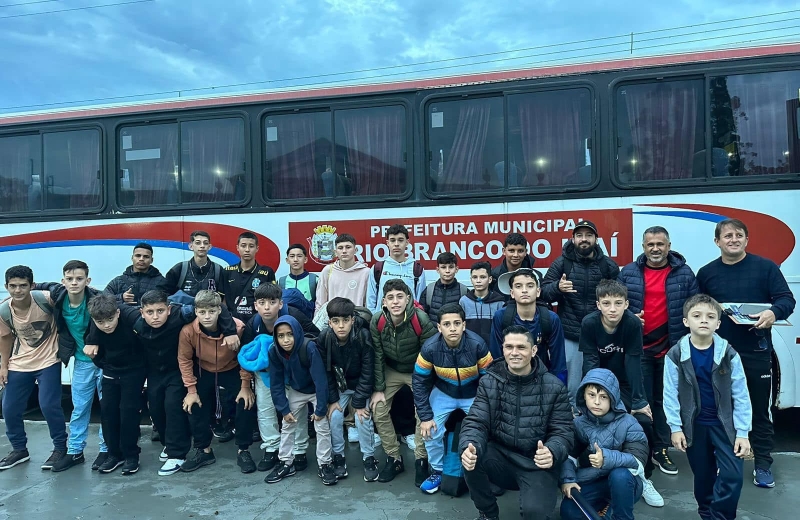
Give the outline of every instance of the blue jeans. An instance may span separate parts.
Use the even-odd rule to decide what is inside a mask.
[[[330,421],[331,427],[332,449],[334,454],[343,454],[345,449],[344,430],[343,424],[344,420],[344,412],[352,399],[354,392],[353,390],[348,390],[340,393],[339,405],[343,411],[335,410],[331,415]],[[374,426],[371,416],[363,420],[355,413],[355,421],[359,439],[359,444],[363,461],[374,455]],[[369,399],[365,407],[369,408]]]
[[[68,454],[75,454],[82,453],[87,444],[88,430],[92,405],[96,389],[99,395],[102,396],[102,370],[92,363],[74,359],[74,367],[71,390],[73,405],[73,411],[70,418],[70,430],[68,442]],[[108,451],[101,427],[99,433],[100,442],[99,451],[103,453]]]
[[[610,472],[608,477],[580,484],[580,492],[573,490],[572,494],[579,493],[596,511],[601,509],[610,503],[610,510],[608,516],[616,520],[634,520],[633,508],[636,502],[640,499],[643,492],[643,479],[639,476],[635,476],[626,468],[616,468]],[[586,520],[586,516],[581,511],[573,500],[565,498],[562,502],[560,512],[562,520]]]
[[[440,472],[443,470],[444,453],[444,444],[443,440],[445,433],[445,424],[451,413],[459,408],[467,414],[475,398],[465,399],[457,399],[450,396],[438,389],[434,387],[429,397],[429,402],[433,411],[436,427],[432,432],[430,438],[424,439],[427,452],[429,465],[433,471]]]
[[[13,450],[18,451],[27,449],[27,438],[24,426],[23,417],[30,396],[34,386],[38,381],[38,396],[40,408],[47,422],[54,449],[62,452],[66,450],[67,437],[64,414],[61,404],[61,362],[54,364],[47,368],[32,372],[9,371],[7,384],[2,397],[2,410],[6,427],[6,433]]]

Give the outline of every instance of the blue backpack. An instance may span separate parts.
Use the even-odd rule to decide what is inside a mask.
[[[463,472],[463,468],[459,451],[458,450],[460,431],[463,422],[459,420],[452,429],[447,430],[443,439],[444,445],[444,454],[442,478],[440,486],[442,493],[454,497],[458,497],[467,492],[467,488]]]
[[[306,299],[302,292],[294,287],[289,289],[284,289],[282,293],[282,299],[284,303],[297,309],[304,313],[309,319],[313,318],[315,307],[314,303]]]

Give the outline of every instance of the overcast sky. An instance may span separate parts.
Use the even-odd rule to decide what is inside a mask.
[[[357,82],[403,79],[414,76],[371,76],[412,72],[418,76],[449,75],[477,70],[519,68],[550,60],[594,61],[625,55],[630,36],[565,47],[554,47],[389,70],[279,82],[275,80],[411,64],[699,24],[800,9],[800,1],[674,0],[667,2],[584,0],[493,0],[157,0],[101,8],[52,13],[46,12],[123,2],[127,0],[0,0],[0,113],[43,109],[49,104],[75,101],[82,105],[102,103],[97,99],[140,95],[139,100],[172,97],[181,90],[270,80],[274,83],[181,93],[185,95],[203,95],[235,90],[250,91],[335,80]],[[755,45],[800,40],[800,11],[787,14],[674,31],[634,35],[635,47],[664,46],[636,51],[634,55],[664,54],[689,49],[707,49],[742,41],[778,36],[782,38],[749,43]],[[601,56],[580,57],[602,52],[617,52]],[[639,39],[674,37],[639,43]],[[501,59],[506,61],[473,64],[474,62]],[[440,68],[473,63],[470,67]],[[736,25],[762,24],[736,29]]]

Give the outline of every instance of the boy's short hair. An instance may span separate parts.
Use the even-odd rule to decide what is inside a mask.
[[[249,231],[245,231],[240,234],[237,239],[237,246],[241,241],[243,239],[251,239],[255,241],[256,246],[258,246],[258,236],[253,233]]]
[[[406,295],[411,296],[410,290],[406,283],[402,279],[394,278],[396,279],[391,279],[385,282],[383,289],[383,295],[385,296],[388,292],[392,291],[399,290],[405,293]]]
[[[706,294],[696,294],[685,301],[683,308],[683,317],[686,319],[693,308],[699,305],[706,305],[712,308],[717,314],[717,318],[721,320],[723,312],[721,305],[713,298]]]
[[[152,246],[148,243],[144,242],[139,242],[134,246],[133,251],[137,249],[145,249],[150,251],[151,255],[153,254],[153,250]]]
[[[304,256],[308,256],[306,247],[305,246],[299,243],[294,243],[296,244],[292,244],[287,248],[286,253],[287,257],[293,249],[300,249],[302,252]]]
[[[443,252],[437,256],[437,266],[454,264],[452,265],[458,266],[458,259],[456,255],[450,252]]]
[[[519,276],[529,276],[535,280],[537,287],[541,288],[541,275],[535,269],[531,268],[520,268],[515,271],[511,272],[508,278],[508,284],[509,288],[512,288],[514,279]]]
[[[69,260],[63,267],[62,271],[65,275],[69,271],[73,271],[79,269],[84,270],[86,276],[90,275],[89,274],[89,269],[88,265],[84,262],[80,260]]]
[[[116,297],[110,293],[102,292],[90,299],[87,304],[87,308],[91,318],[94,320],[106,320],[114,317],[118,311],[118,307]]]
[[[345,318],[354,316],[355,312],[355,304],[349,299],[342,297],[335,297],[328,302],[326,309],[329,318]]]
[[[729,226],[733,227],[736,229],[740,229],[745,233],[745,237],[749,237],[749,232],[747,227],[744,222],[738,219],[732,218],[728,218],[730,219],[725,219],[717,223],[715,229],[715,239],[719,239],[721,235],[721,232],[724,227]]]
[[[21,265],[11,267],[5,271],[5,283],[8,284],[11,278],[18,278],[27,280],[32,286],[33,282],[33,272],[31,268],[27,266]]]
[[[490,277],[491,276],[492,268],[490,263],[485,261],[478,262],[474,262],[470,268],[470,273],[478,270],[485,269]]]
[[[150,290],[144,293],[140,299],[140,303],[142,307],[159,304],[164,304],[168,305],[168,299],[169,295],[165,291],[157,289],[153,289],[155,290]]]
[[[339,245],[338,244],[347,242],[351,243],[355,246],[357,244],[356,240],[352,235],[345,233],[338,235],[335,241],[335,245]]]
[[[506,237],[503,246],[506,247],[512,245],[520,245],[526,247],[528,246],[528,242],[526,238],[522,235],[518,233],[509,233]]]
[[[211,238],[209,233],[205,231],[201,230],[194,230],[190,235],[190,243],[194,242],[195,238],[198,236],[204,237],[208,239],[209,243],[211,243]]]
[[[517,334],[525,336],[532,347],[535,346],[535,341],[532,335],[529,330],[525,327],[521,325],[511,325],[503,330],[502,334],[504,341],[505,337],[511,334]]]
[[[449,314],[458,314],[462,321],[466,320],[465,312],[461,305],[457,303],[449,303],[442,306],[438,311],[438,315],[440,320],[444,315]]]
[[[260,284],[254,292],[254,298],[256,301],[264,299],[267,300],[282,300],[282,291],[278,285],[270,283],[265,284]]]
[[[583,386],[584,393],[587,389],[592,389],[597,393],[603,392],[606,393],[610,398],[610,394],[608,390],[604,387],[598,384],[594,383],[587,383],[587,384]]]
[[[409,234],[407,229],[404,225],[400,224],[394,224],[388,228],[385,234],[385,238],[387,238],[391,235],[395,235],[400,234],[404,235],[406,239],[409,239]]]
[[[596,297],[597,301],[604,297],[620,297],[626,300],[628,299],[628,291],[626,286],[617,280],[603,279],[598,284],[596,288]]]
[[[222,299],[216,291],[206,290],[200,290],[195,297],[194,305],[195,309],[202,308],[221,307]]]

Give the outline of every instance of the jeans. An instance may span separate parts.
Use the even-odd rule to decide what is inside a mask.
[[[343,454],[345,449],[344,428],[344,414],[354,394],[354,390],[348,390],[340,393],[339,405],[342,411],[336,410],[330,416],[332,450],[334,454]],[[359,441],[359,446],[364,460],[374,455],[374,426],[371,416],[363,420],[355,413],[356,427],[358,431]],[[365,407],[369,410],[369,398]]]
[[[131,370],[120,376],[111,376],[106,372],[103,377],[103,395],[101,399],[101,421],[110,454],[122,459],[133,459],[138,460],[140,451],[138,444],[140,433],[140,417],[141,395],[145,377],[145,369]]]
[[[434,414],[435,429],[433,430],[430,438],[425,440],[425,444],[428,456],[429,464],[432,470],[439,472],[443,471],[444,453],[444,446],[445,424],[448,418],[453,411],[460,409],[467,415],[475,398],[467,399],[457,399],[450,396],[435,387],[434,386],[429,398],[429,402]]]
[[[23,416],[31,393],[38,381],[38,397],[40,408],[47,422],[54,450],[66,452],[67,437],[64,414],[61,404],[61,363],[56,363],[42,370],[30,372],[8,371],[8,379],[2,398],[2,410],[6,428],[6,433],[13,450],[18,451],[27,449],[27,438],[24,426]]]
[[[256,372],[254,376],[258,427],[262,441],[260,449],[270,452],[278,452],[280,444],[280,432],[277,414],[272,398],[269,387],[265,385],[260,375]],[[303,421],[296,429],[293,455],[306,454],[309,443],[308,421]]]
[[[279,452],[279,459],[289,465],[293,463],[294,459],[293,453],[296,431],[298,423],[307,422],[307,406],[309,402],[316,408],[316,395],[300,393],[290,387],[286,387],[286,395],[291,413],[296,418],[295,422],[282,421],[281,440]],[[316,445],[316,454],[318,465],[330,464],[332,460],[330,421],[326,417],[318,421],[315,421],[314,426],[317,434]]]
[[[186,389],[183,383],[180,371],[157,372],[153,370],[147,373],[147,393],[148,405],[152,421],[155,427],[160,433],[161,443],[165,448],[167,456],[171,459],[184,460],[191,447],[190,432],[187,415],[182,408],[183,399],[186,395]]]
[[[573,490],[573,494],[579,493],[584,500],[590,504],[595,511],[602,509],[605,505],[610,503],[610,511],[607,516],[616,520],[634,520],[634,505],[641,498],[643,490],[643,480],[639,477],[635,476],[626,468],[616,468],[611,471],[607,477],[580,484],[581,491]],[[586,520],[585,516],[573,500],[563,498],[561,505],[561,520]]]
[[[394,396],[403,386],[412,387],[412,373],[401,373],[385,365],[384,371],[385,387],[384,394],[386,403],[378,403],[375,407],[374,420],[384,451],[387,456],[397,459],[400,457],[400,447],[390,413]],[[427,459],[427,452],[419,431],[419,421],[417,417],[415,436],[415,459]]]
[[[83,452],[87,442],[91,410],[96,390],[102,400],[102,370],[92,363],[79,360],[75,357],[71,389],[73,405],[73,411],[70,418],[70,430],[68,442],[68,454],[78,454]],[[104,453],[108,451],[103,435],[102,425],[99,432],[99,453]]]
[[[693,429],[692,444],[686,451],[688,460],[694,476],[694,493],[698,506],[698,514],[702,519],[725,520],[732,520],[736,518],[736,513],[743,483],[743,460],[735,456],[732,445],[723,426],[708,426],[695,422]]]
[[[663,406],[663,381],[664,357],[656,358],[645,353],[641,358],[641,371],[644,384],[645,396],[651,408],[653,415],[653,423],[654,437],[652,446],[653,450],[658,450],[671,447],[671,434],[669,426],[667,425]]]
[[[238,367],[224,372],[215,373],[196,367],[197,376],[196,390],[201,402],[201,406],[193,405],[190,411],[189,422],[195,449],[205,449],[210,446],[212,439],[210,420],[214,416],[220,417],[223,409],[227,404],[232,406],[241,387],[240,371]],[[235,402],[235,442],[240,450],[248,450],[252,442],[252,434],[255,422],[255,409],[244,409],[244,400]],[[223,394],[220,390],[220,386],[226,390]]]
[[[579,342],[565,338],[565,353],[567,369],[567,384],[570,403],[574,410],[576,404],[576,395],[582,379],[583,361],[583,353],[579,351]]]

